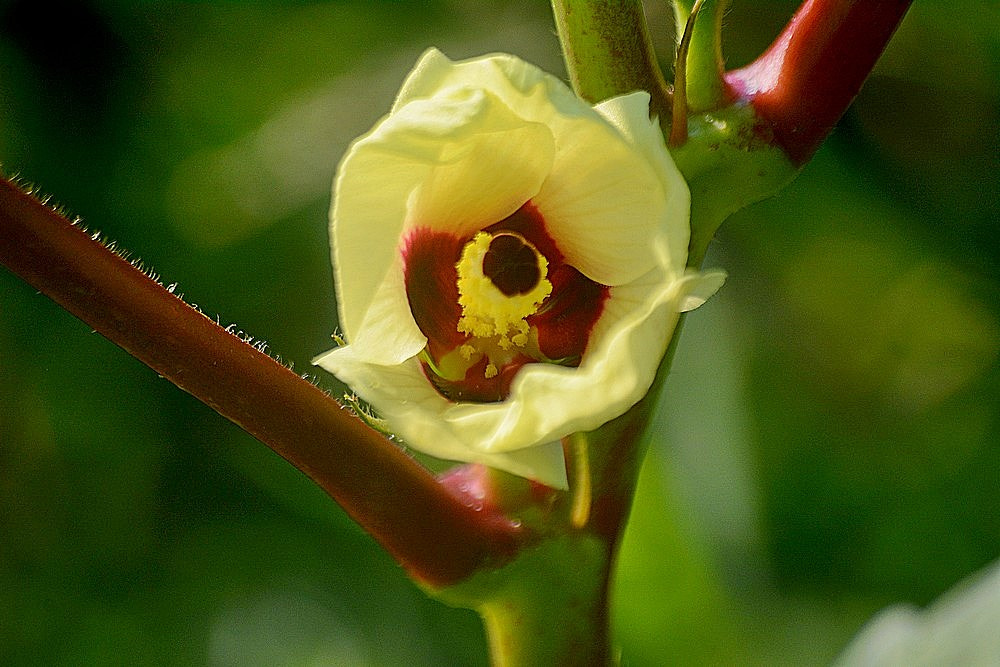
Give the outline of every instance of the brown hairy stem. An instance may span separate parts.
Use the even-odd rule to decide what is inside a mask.
[[[454,496],[416,462],[317,387],[219,326],[31,195],[5,179],[0,179],[0,263],[129,353],[260,440],[315,481],[402,564],[414,578],[434,586],[453,583],[490,564],[500,564],[515,553],[524,536],[504,517],[473,510]]]

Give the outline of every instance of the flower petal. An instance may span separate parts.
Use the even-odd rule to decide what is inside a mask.
[[[552,293],[541,311],[528,319],[528,323],[537,328],[539,348],[547,358],[554,361],[569,360],[580,360],[589,340],[592,329],[602,312],[604,303],[608,295],[608,288],[594,282],[569,265],[562,264],[548,276],[553,285]]]
[[[566,135],[557,137],[560,148],[551,174],[534,200],[567,261],[595,282],[608,285],[625,284],[652,268],[654,260],[649,248],[653,236],[658,233],[665,214],[663,186],[650,167],[621,137],[609,124],[579,121],[564,123]]]
[[[397,330],[409,350],[420,342],[421,334],[409,315],[387,308],[380,309],[379,317],[391,317],[391,323],[366,315],[386,279],[398,279],[392,268],[399,252],[399,242],[407,222],[424,220],[428,225],[460,231],[491,223],[509,215],[536,192],[551,165],[553,147],[551,133],[542,125],[526,125],[485,95],[468,93],[427,108],[427,102],[415,102],[382,121],[371,133],[354,143],[339,167],[331,213],[331,234],[342,327],[351,342],[361,335],[362,324],[378,322]],[[503,145],[513,139],[522,150],[500,150]]]
[[[465,236],[508,216],[536,194],[552,167],[555,145],[551,131],[543,124],[526,122],[506,108],[494,97],[481,91],[455,91],[454,99],[476,107],[476,113],[466,118],[460,132],[453,132],[449,139],[448,161],[440,161],[414,192],[409,205],[408,224],[427,225]],[[424,115],[441,111],[442,101],[418,100],[403,108],[401,114]]]
[[[727,277],[726,271],[716,269],[698,273],[691,272],[684,277],[682,290],[685,295],[681,302],[680,307],[681,312],[687,312],[699,307],[720,289]]]
[[[554,488],[567,489],[567,480],[562,449],[558,441],[512,449],[483,446],[470,430],[484,423],[496,429],[496,422],[502,422],[505,410],[496,408],[501,404],[455,404],[442,397],[429,385],[416,359],[394,366],[378,366],[370,364],[359,358],[353,345],[346,345],[319,356],[312,361],[354,388],[360,397],[379,408],[379,412],[405,442],[412,442],[420,451],[440,459],[480,463],[535,480]],[[469,412],[468,407],[486,408],[491,417],[480,418],[476,409]]]
[[[688,216],[690,208],[690,195],[687,184],[666,148],[662,131],[656,119],[649,116],[649,94],[645,92],[636,92],[609,99],[595,106],[595,110],[609,122],[616,127],[633,148],[645,157],[660,180],[666,199],[664,224],[667,234],[667,246],[670,250],[670,264],[680,272],[686,261],[690,232]]]
[[[402,282],[402,271],[392,269],[398,262],[398,246],[407,212],[407,204],[411,191],[431,172],[433,161],[379,144],[388,132],[380,125],[372,133],[354,143],[339,166],[334,188],[331,215],[331,241],[341,327],[349,341],[356,338],[381,285],[395,275]],[[412,322],[402,326],[418,337],[420,332]],[[409,315],[404,311],[398,318],[405,320]]]
[[[581,100],[562,82],[529,63],[507,54],[497,54],[461,61],[452,61],[432,47],[422,55],[402,87],[393,106],[392,114],[414,100],[436,98],[450,90],[474,88],[489,92],[519,116],[531,122],[539,122],[551,127],[563,116],[593,118],[596,114],[592,108]]]
[[[651,269],[654,260],[646,250],[663,217],[662,183],[649,164],[617,130],[561,83],[540,70],[512,56],[498,55],[454,63],[433,48],[423,55],[397,98],[395,109],[400,109],[416,100],[442,96],[449,91],[473,86],[488,91],[525,120],[545,123],[553,132],[557,152],[551,175],[535,199],[568,261],[591,279],[602,284],[622,284]]]
[[[351,340],[356,344],[360,355],[369,363],[385,365],[397,364],[419,353],[426,344],[426,339],[411,316],[405,293],[401,261],[397,256],[373,297],[355,334]]]

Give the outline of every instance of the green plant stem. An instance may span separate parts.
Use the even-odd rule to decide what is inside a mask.
[[[689,37],[690,43],[686,57],[682,62],[678,57],[674,72],[678,72],[683,64],[688,73],[685,87],[686,107],[688,111],[696,113],[721,108],[735,97],[724,77],[724,60],[721,43],[722,21],[730,0],[704,0],[700,7],[698,19],[692,27]],[[679,44],[684,37],[684,30],[698,0],[676,0],[674,4]]]
[[[113,342],[262,441],[310,477],[396,557],[416,580],[440,586],[462,580],[473,572],[511,559],[527,535],[502,517],[470,508],[395,446],[314,385],[230,333],[187,304],[52,209],[6,180],[0,180],[0,263]]]
[[[617,95],[640,90],[649,91],[651,98],[651,113],[665,120],[670,118],[670,94],[657,62],[640,0],[552,0],[553,12],[571,83],[579,96],[593,104]]]
[[[608,610],[610,553],[602,541],[585,532],[566,534],[547,540],[539,546],[525,551],[503,571],[503,582],[491,582],[489,573],[471,580],[465,590],[473,591],[479,587],[488,587],[491,592],[476,607],[484,621],[493,663],[499,667],[526,667],[535,665],[596,666],[611,664]]]

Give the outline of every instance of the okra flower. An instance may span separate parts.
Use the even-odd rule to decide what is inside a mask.
[[[334,185],[331,234],[341,325],[347,344],[319,356],[314,362],[333,373],[371,404],[408,446],[438,458],[487,464],[558,488],[567,486],[561,437],[593,429],[628,410],[648,391],[681,311],[699,306],[722,282],[722,273],[696,274],[685,270],[689,232],[689,191],[665,148],[658,125],[649,118],[647,93],[632,93],[590,107],[553,77],[512,56],[496,55],[455,63],[433,49],[425,53],[407,79],[388,116],[352,145],[339,167]]]

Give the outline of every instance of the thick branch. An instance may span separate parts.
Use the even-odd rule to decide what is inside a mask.
[[[641,0],[552,0],[553,12],[569,75],[574,89],[580,97],[593,104],[617,95],[642,90],[649,92],[651,97],[651,113],[663,119],[670,118],[670,96],[655,56],[647,26]]]
[[[759,115],[772,125],[776,141],[796,164],[801,165],[808,161],[852,101],[913,0],[806,0],[784,31],[761,57],[746,67],[727,73],[726,81],[742,97],[749,100]]]
[[[6,180],[0,180],[0,262],[74,315],[162,375],[250,433],[313,479],[419,580],[438,585],[456,582],[491,562],[501,562],[516,552],[521,532],[502,518],[477,512],[460,502],[413,460],[316,387],[208,319],[54,211]]]

